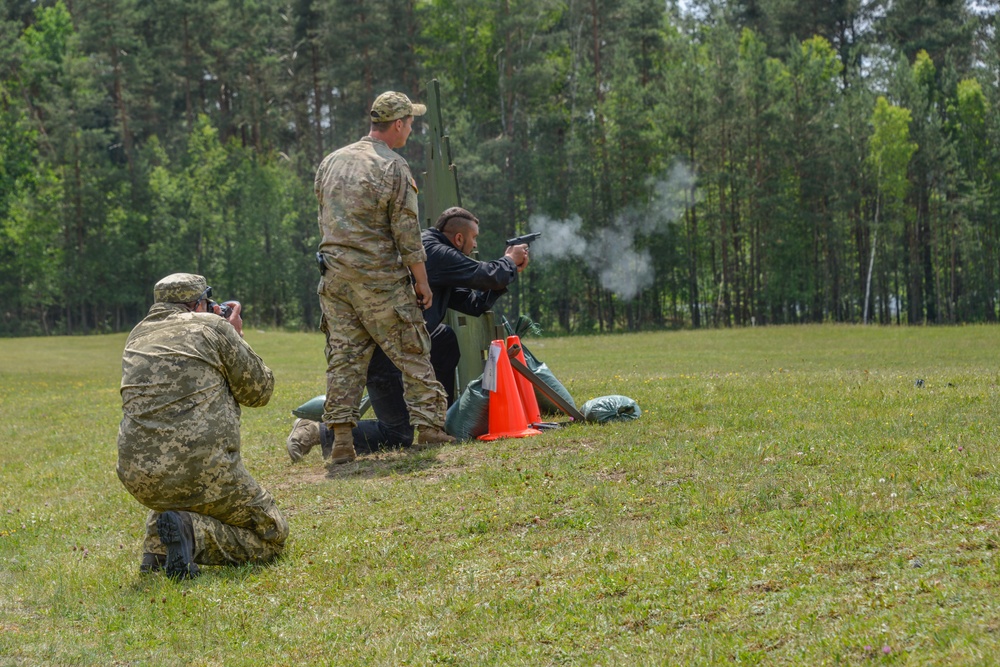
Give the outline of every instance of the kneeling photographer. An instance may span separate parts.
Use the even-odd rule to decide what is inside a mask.
[[[271,371],[243,339],[240,303],[215,304],[204,276],[178,272],[162,279],[154,286],[154,303],[145,318],[130,332],[123,355],[121,392],[124,412],[119,431],[117,474],[128,492],[149,509],[140,572],[164,569],[171,578],[194,577],[199,566],[267,562],[282,552],[289,528],[270,493],[258,485],[243,465],[240,450],[240,406],[261,407],[269,402],[275,382]]]

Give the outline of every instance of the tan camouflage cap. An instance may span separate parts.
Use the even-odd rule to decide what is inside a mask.
[[[200,275],[185,273],[174,273],[160,280],[154,287],[154,301],[158,303],[162,302],[175,303],[189,303],[198,299],[208,288],[206,279]]]
[[[393,91],[387,91],[377,97],[372,106],[370,114],[372,123],[386,122],[404,118],[411,115],[418,116],[426,114],[426,106],[422,104],[413,104],[405,94]]]

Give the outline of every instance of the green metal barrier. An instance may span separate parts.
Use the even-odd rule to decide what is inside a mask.
[[[452,162],[449,140],[444,132],[441,114],[439,82],[433,79],[428,83],[425,98],[428,110],[425,118],[430,126],[428,170],[425,174],[422,208],[425,227],[430,227],[442,212],[450,206],[462,206],[457,176],[457,168]],[[456,373],[456,395],[461,393],[470,382],[482,374],[489,345],[492,340],[504,337],[502,330],[496,323],[493,311],[488,311],[479,317],[471,317],[449,309],[444,322],[453,328],[457,336],[461,357]],[[472,256],[478,260],[478,251]]]

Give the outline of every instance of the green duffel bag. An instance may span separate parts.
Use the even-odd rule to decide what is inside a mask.
[[[564,400],[575,408],[576,404],[573,398],[565,387],[554,375],[549,367],[534,356],[522,342],[521,346],[524,353],[525,365],[542,381]],[[536,398],[541,414],[562,414],[562,410],[535,387]]]
[[[482,375],[468,384],[457,401],[449,408],[446,415],[445,430],[448,434],[461,441],[474,439],[489,432],[489,391],[482,388]]]
[[[325,395],[319,395],[292,410],[292,414],[296,417],[313,421],[321,422],[324,411]]]
[[[634,399],[619,395],[609,395],[588,400],[583,406],[580,411],[588,422],[605,423],[615,421],[626,421],[638,419],[641,415],[641,410]]]
[[[524,343],[524,337],[540,333],[540,328],[527,317],[522,315],[513,327],[505,317],[503,323],[508,335],[515,335],[519,337],[525,360],[525,365],[561,398],[575,408],[578,406],[566,388],[555,376],[547,364],[539,360],[532,354]],[[535,393],[540,412],[544,414],[561,414],[562,410],[536,388]]]
[[[324,412],[325,395],[319,395],[296,408],[292,410],[292,414],[297,417],[314,421],[322,421],[322,417]],[[366,392],[362,398],[361,404],[359,408],[360,417],[364,417],[370,407],[370,400]]]

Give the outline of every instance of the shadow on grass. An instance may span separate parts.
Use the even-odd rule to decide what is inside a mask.
[[[171,584],[182,590],[219,579],[237,582],[244,582],[261,573],[290,562],[283,552],[268,562],[258,563],[248,563],[236,565],[200,565],[200,574],[194,578],[177,580],[169,578],[162,570],[145,573],[137,573],[136,578],[130,585],[130,589],[133,594],[148,594],[162,591],[160,584],[164,582]]]
[[[370,479],[399,475],[407,475],[425,471],[443,464],[437,458],[438,447],[426,447],[418,450],[410,448],[381,451],[362,455],[353,462],[341,465],[327,465],[326,479],[343,479],[360,477]]]

